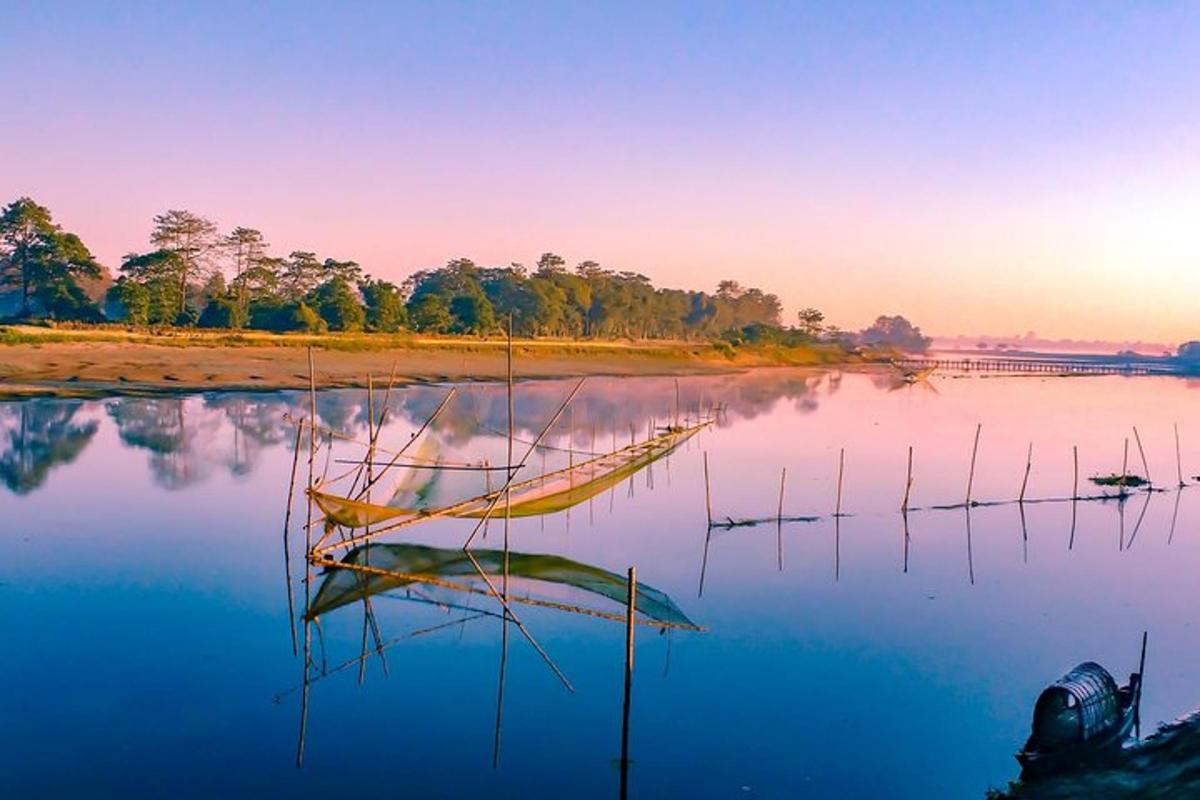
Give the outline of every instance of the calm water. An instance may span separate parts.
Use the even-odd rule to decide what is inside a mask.
[[[1131,430],[1137,424],[1153,476],[1163,486],[1177,483],[1173,422],[1180,425],[1184,474],[1200,473],[1196,385],[1172,378],[933,378],[931,385],[901,386],[879,375],[766,371],[735,377],[681,379],[623,379],[591,379],[548,442],[603,451],[672,418],[675,406],[725,405],[719,424],[618,489],[557,516],[513,521],[514,549],[565,556],[618,572],[636,563],[640,580],[667,593],[706,633],[639,631],[631,731],[631,796],[974,798],[1012,778],[1037,691],[1079,660],[1098,659],[1122,678],[1134,667],[1141,630],[1151,632],[1143,718],[1148,728],[1200,705],[1200,633],[1193,625],[1200,493],[1188,491],[1078,504],[1073,539],[1071,503],[1008,505],[911,513],[907,552],[899,506],[909,445],[915,447],[914,507],[962,502],[976,423],[983,423],[974,493],[981,500],[1016,497],[1032,440],[1031,498],[1070,496],[1075,445],[1083,476],[1120,470],[1124,438],[1130,437],[1131,471],[1143,472]],[[281,530],[294,430],[284,416],[303,414],[302,395],[229,393],[174,398],[0,403],[0,515],[6,554],[0,565],[1,797],[324,796],[382,791],[428,797],[613,797],[618,787],[624,632],[621,624],[527,607],[519,613],[577,688],[570,694],[515,632],[509,649],[499,764],[492,768],[501,624],[494,616],[446,626],[466,613],[382,596],[373,605],[385,640],[444,625],[387,649],[388,676],[374,657],[360,686],[353,666],[312,685],[304,766],[295,767],[302,666],[291,650]],[[504,388],[465,385],[433,429],[437,456],[503,461]],[[786,513],[821,515],[817,522],[706,532],[702,459],[708,452],[716,517],[774,516],[781,468],[787,468]],[[359,605],[325,615],[316,660],[330,669],[358,656],[364,619]],[[383,444],[403,442],[445,395],[445,386],[395,390]],[[518,437],[532,439],[571,386],[543,381],[517,387]],[[324,423],[365,437],[366,392],[338,390],[318,399]],[[457,548],[473,523],[439,520],[404,539]],[[844,519],[833,521],[839,449],[845,448]],[[444,497],[467,489],[472,476],[449,477],[427,490]],[[545,452],[546,469],[562,466],[568,457],[558,450]]]

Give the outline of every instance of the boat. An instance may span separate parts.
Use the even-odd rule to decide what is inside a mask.
[[[1118,753],[1138,722],[1145,654],[1144,636],[1139,671],[1131,674],[1127,685],[1121,687],[1105,668],[1093,661],[1080,664],[1042,691],[1035,705],[1031,734],[1016,758],[1022,768],[1022,778],[1067,772],[1099,764]]]

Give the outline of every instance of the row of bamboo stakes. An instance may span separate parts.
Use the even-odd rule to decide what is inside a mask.
[[[776,516],[738,520],[727,518],[725,522],[718,521],[713,514],[712,495],[708,452],[703,452],[703,471],[706,515],[708,527],[742,527],[771,522],[781,523],[791,521],[812,522],[820,518],[811,516],[791,517],[784,515],[784,508],[787,468],[781,468]],[[943,510],[980,505],[973,495],[975,475],[983,423],[976,424],[970,460],[964,502],[957,506],[937,505],[929,508]],[[906,474],[900,512],[904,515],[915,509],[910,506],[911,491],[914,481],[913,461],[914,449],[910,445],[907,450]],[[846,515],[842,511],[843,486],[845,471],[845,448],[839,448],[835,502],[833,516],[835,520]],[[1027,450],[1027,456],[1016,504],[1023,505],[1028,502],[1027,493],[1032,467],[1033,445],[1030,441]],[[1117,479],[1118,499],[1128,496],[1127,480],[1131,477],[1128,472],[1129,440],[1127,436],[1124,440],[1122,467]],[[1105,499],[1110,496],[1081,497],[1079,493],[1079,462],[1078,445],[1072,447],[1073,467],[1073,487],[1071,501]],[[1148,491],[1153,491],[1148,462],[1137,427],[1133,425],[1132,430],[1145,475],[1144,481]],[[1188,486],[1183,472],[1178,423],[1173,426],[1177,471],[1178,489]]]

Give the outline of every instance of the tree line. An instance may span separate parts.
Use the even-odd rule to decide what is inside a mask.
[[[171,210],[154,217],[147,251],[127,254],[103,297],[95,300],[86,289],[108,275],[80,239],[53,221],[50,211],[27,197],[12,202],[0,212],[0,283],[18,291],[17,318],[41,317],[89,322],[116,321],[137,325],[267,330],[277,332],[363,331],[482,335],[498,333],[511,322],[515,335],[584,338],[697,339],[723,338],[731,343],[766,341],[790,344],[823,340],[849,344],[870,338],[871,329],[853,337],[824,324],[823,314],[812,308],[801,311],[796,325],[783,327],[778,296],[728,279],[711,292],[655,287],[644,274],[608,269],[591,260],[570,267],[562,257],[548,251],[533,265],[480,266],[463,257],[438,268],[418,271],[399,284],[372,277],[358,263],[296,250],[285,256],[274,255],[260,230],[241,226],[223,233],[213,221],[186,210]],[[879,318],[875,339],[909,324],[902,317]]]

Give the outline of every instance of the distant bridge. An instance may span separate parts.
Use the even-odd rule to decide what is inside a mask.
[[[932,368],[965,372],[1000,372],[1032,374],[1169,375],[1178,375],[1187,372],[1173,359],[1129,359],[1117,356],[1054,356],[1033,354],[1026,356],[982,356],[974,358],[958,356],[940,357],[914,357],[893,359],[892,363],[904,369],[918,371]]]

